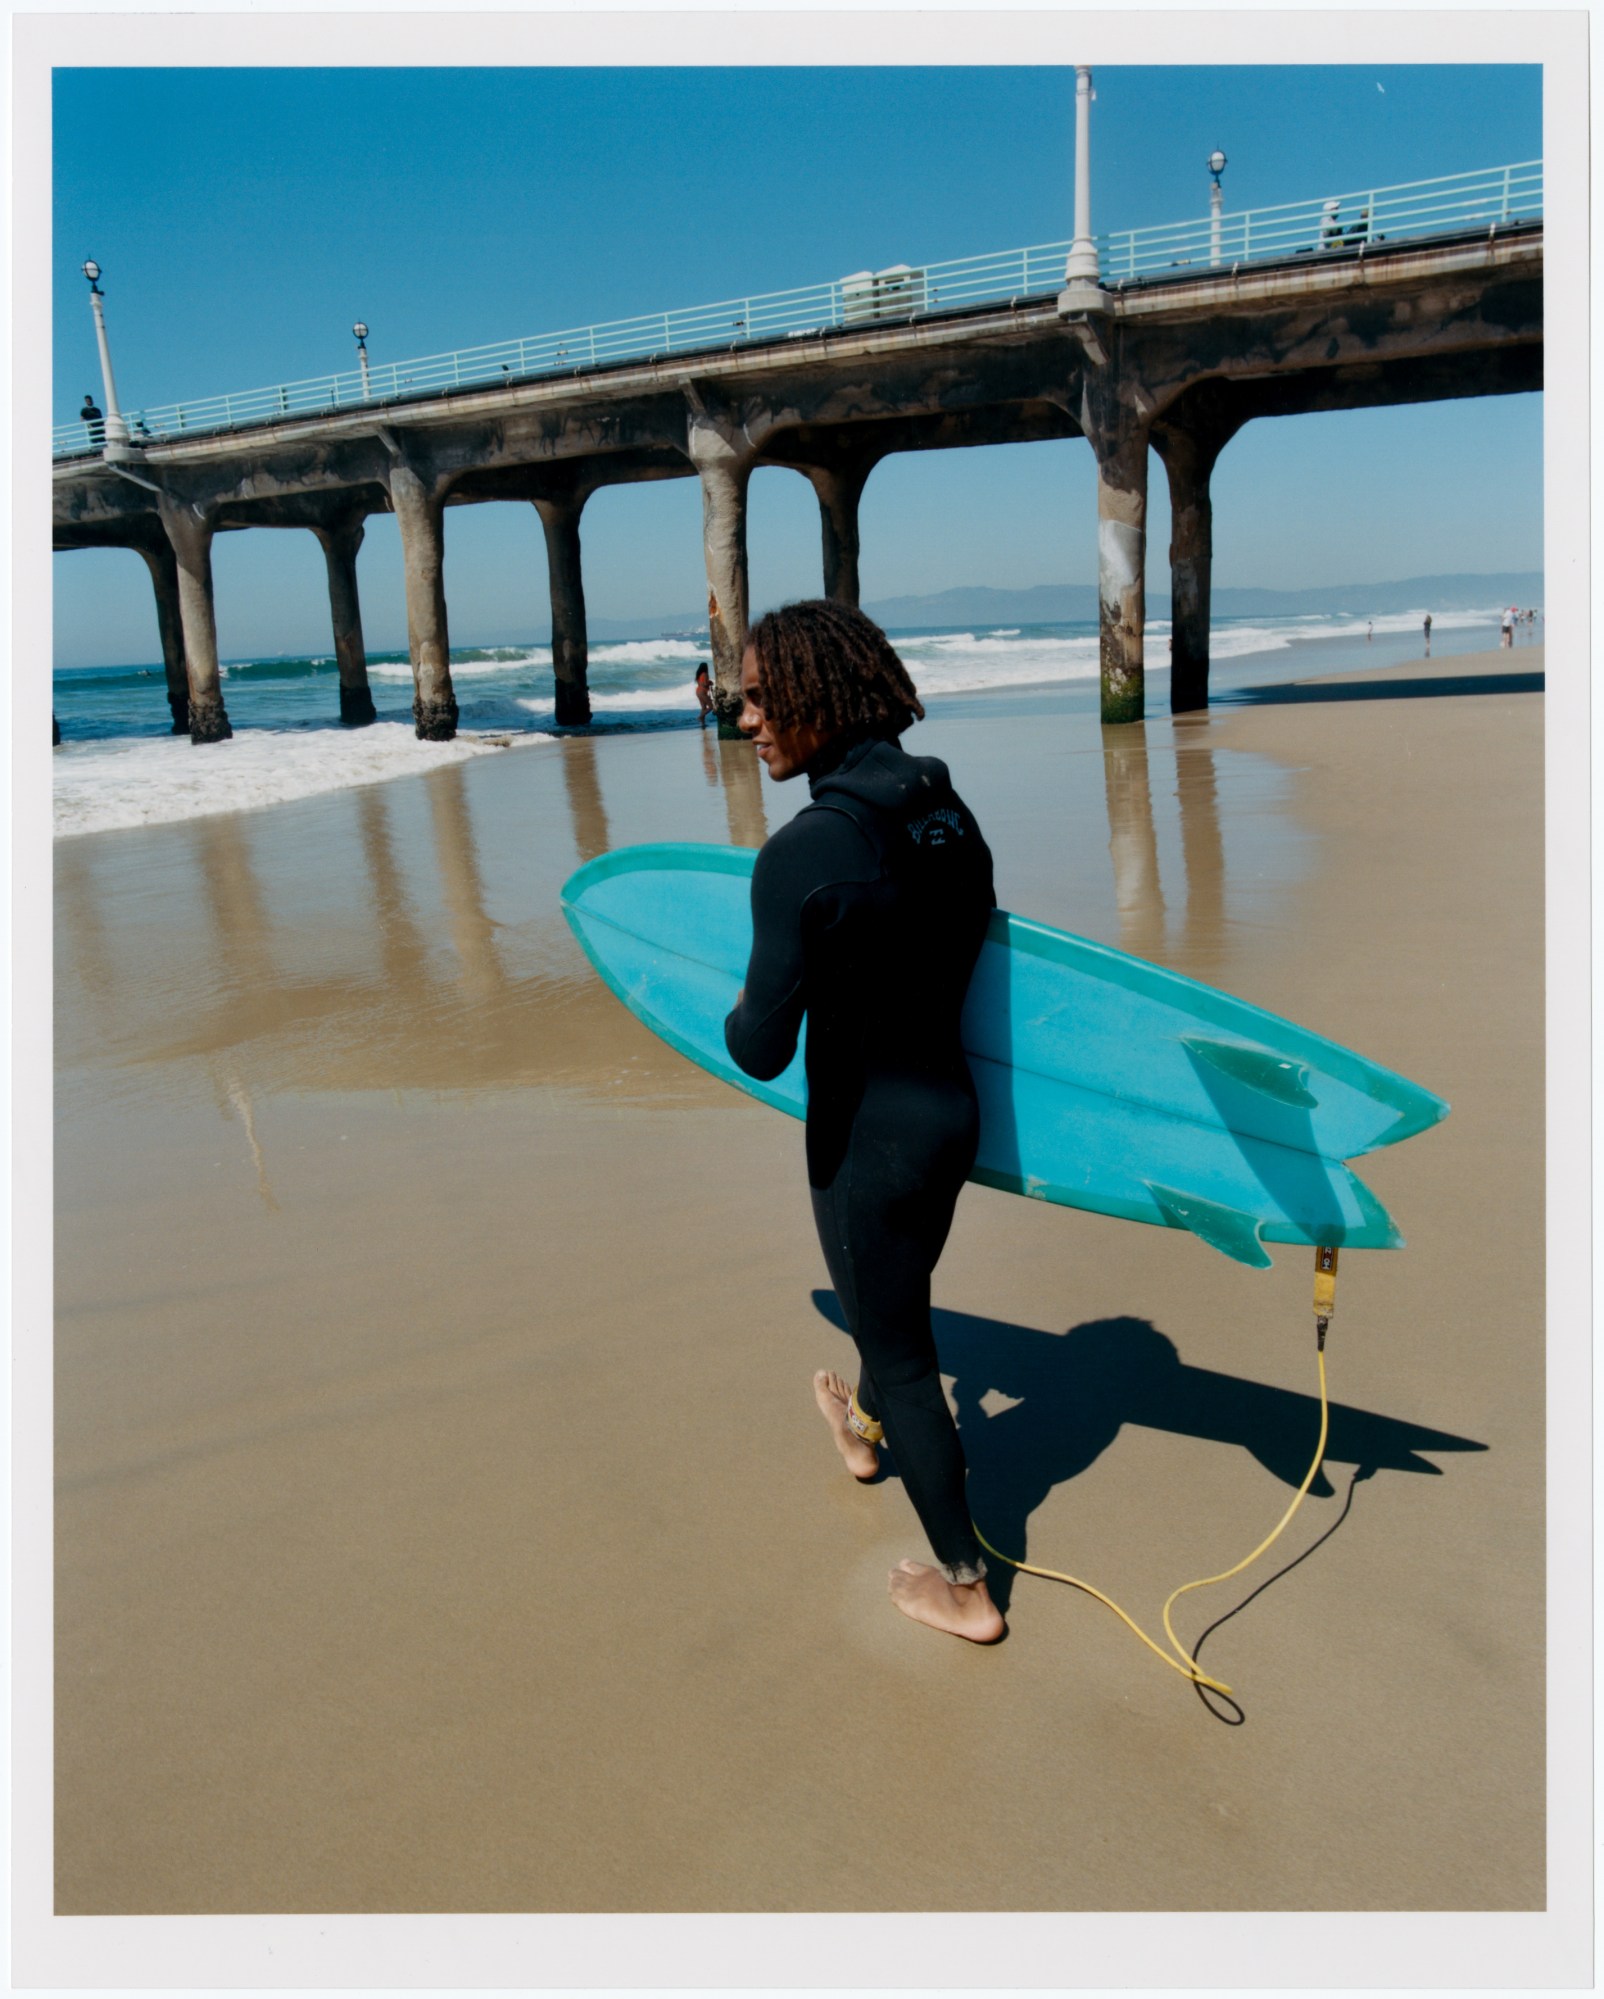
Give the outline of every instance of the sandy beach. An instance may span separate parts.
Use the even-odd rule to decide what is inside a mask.
[[[805,802],[805,786],[769,786],[747,748],[690,732],[555,741],[261,811],[67,839],[56,845],[56,1908],[62,1913],[1537,1910],[1544,1906],[1543,652],[1528,646],[1263,688],[1205,715],[1114,731],[1048,694],[942,711],[908,745],[945,758],[992,842],[1003,905],[1174,966],[1349,1044],[1446,1096],[1448,1122],[1359,1168],[1409,1237],[1406,1251],[1345,1258],[1328,1356],[1333,1411],[1327,1470],[1277,1548],[1244,1578],[1184,1600],[1176,1629],[1236,1694],[1213,1708],[1087,1595],[1028,1577],[998,1579],[1011,1634],[981,1651],[903,1621],[885,1598],[887,1568],[924,1546],[899,1482],[860,1489],[842,1473],[809,1390],[814,1367],[850,1365],[810,1222],[799,1129],[681,1062],[604,992],[564,926],[556,891],[582,858],[656,837],[758,844]],[[1097,1583],[1151,1630],[1172,1586],[1237,1561],[1275,1524],[1308,1464],[1318,1420],[1309,1253],[1277,1248],[1270,1273],[1235,1266],[1193,1239],[969,1188],[936,1282],[938,1335],[988,1539]]]

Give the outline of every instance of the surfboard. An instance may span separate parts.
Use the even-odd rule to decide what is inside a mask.
[[[1442,1098],[1350,1050],[1244,1001],[1113,948],[1001,910],[994,911],[966,1001],[961,1033],[981,1105],[980,1142],[972,1179],[1019,1195],[1190,1233],[1238,1262],[1268,1268],[1267,1243],[1399,1248],[1404,1241],[1384,1207],[1344,1162],[1415,1135],[1449,1114]],[[563,912],[591,963],[616,996],[654,1032],[706,1071],[795,1118],[806,1115],[805,1041],[780,1077],[764,1083],[743,1075],[725,1051],[722,1022],[734,1003],[750,957],[752,849],[660,842],[612,851],[579,868],[562,888]]]

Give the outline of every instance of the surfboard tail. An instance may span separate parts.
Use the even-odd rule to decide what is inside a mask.
[[[1383,1204],[1348,1168],[1333,1163],[1331,1170],[1332,1182],[1350,1197],[1340,1205],[1346,1212],[1291,1218],[1264,1217],[1199,1195],[1147,1182],[1148,1191],[1167,1225],[1185,1229],[1221,1253],[1252,1268],[1269,1268],[1272,1260],[1265,1244],[1269,1241],[1310,1246],[1321,1243],[1357,1248],[1391,1249],[1404,1247],[1404,1239]]]

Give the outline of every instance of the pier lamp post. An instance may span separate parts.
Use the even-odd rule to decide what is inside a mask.
[[[1074,196],[1075,231],[1066,262],[1064,290],[1059,295],[1058,310],[1065,317],[1106,309],[1107,302],[1101,289],[1097,247],[1091,233],[1089,107],[1094,98],[1091,68],[1077,65],[1076,76],[1075,171]]]
[[[102,269],[92,258],[80,267],[90,286],[91,303],[97,338],[105,399],[103,455],[109,459],[132,457],[128,426],[121,414],[115,386],[103,308],[103,297],[98,284]]]
[[[352,330],[357,342],[357,349],[362,381],[363,401],[371,400],[369,365],[366,343],[369,330],[367,324],[359,320],[354,323]]]
[[[1210,247],[1211,263],[1217,267],[1222,261],[1221,243],[1222,229],[1221,217],[1223,196],[1220,177],[1227,163],[1226,155],[1217,148],[1209,157],[1207,166],[1212,178],[1210,198]]]

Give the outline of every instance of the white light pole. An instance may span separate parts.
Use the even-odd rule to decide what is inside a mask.
[[[1218,266],[1222,262],[1221,241],[1222,230],[1221,217],[1223,197],[1220,177],[1228,161],[1222,150],[1216,149],[1209,157],[1207,164],[1212,180],[1210,199],[1211,214],[1210,237],[1211,264]]]
[[[89,284],[100,359],[106,408],[104,416],[104,453],[107,457],[131,455],[128,427],[120,412],[113,374],[103,309],[103,296],[97,283],[102,268],[91,258],[80,267]]]
[[[1091,234],[1089,108],[1094,95],[1090,67],[1077,66],[1076,76],[1075,176],[1074,195],[1075,231],[1065,270],[1066,284],[1088,283],[1095,286],[1099,281],[1097,249]]]
[[[1082,338],[1090,337],[1093,345],[1087,349],[1100,364],[1102,358],[1086,315],[1108,313],[1112,303],[1101,287],[1097,248],[1091,233],[1089,106],[1095,95],[1090,67],[1076,67],[1076,133],[1074,201],[1075,232],[1066,263],[1064,288],[1058,296],[1057,309],[1061,318],[1081,329]]]
[[[362,382],[363,401],[371,400],[369,365],[366,343],[369,330],[366,322],[358,321],[353,325],[352,332],[356,339]]]

